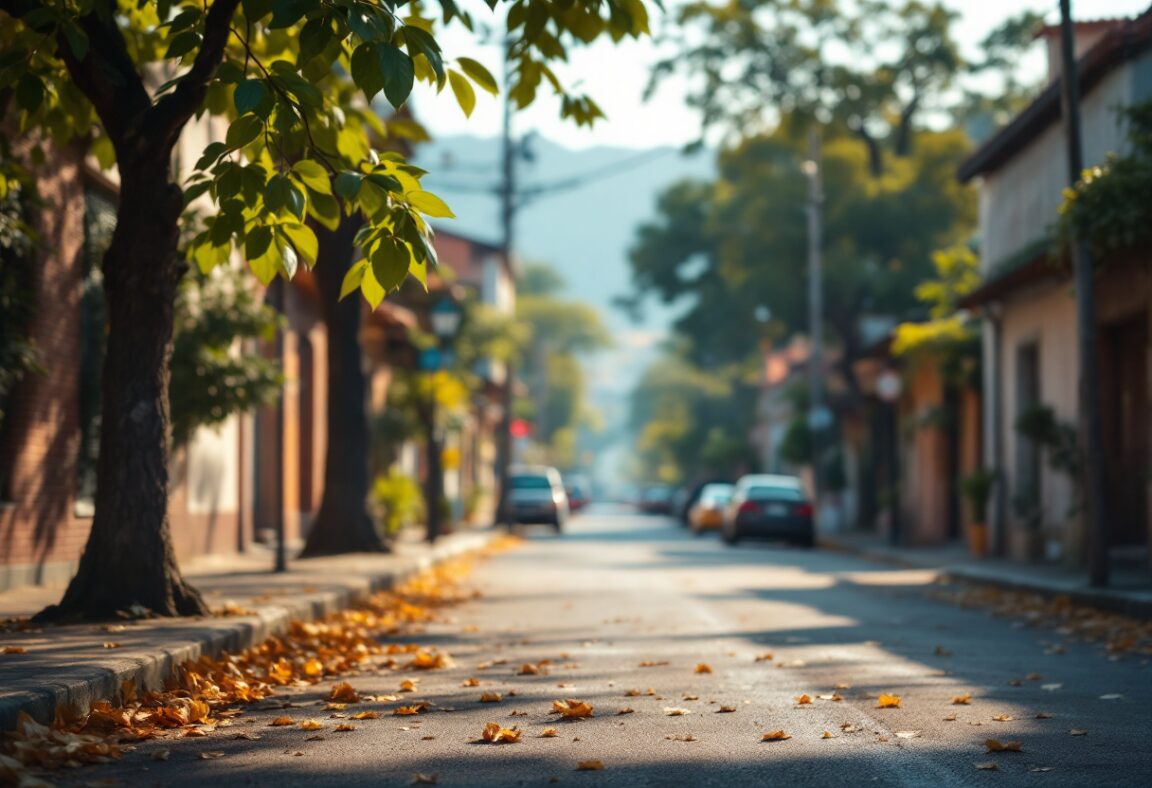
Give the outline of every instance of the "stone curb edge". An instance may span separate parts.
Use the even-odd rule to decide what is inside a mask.
[[[228,623],[190,631],[189,636],[173,647],[160,648],[145,656],[136,655],[111,664],[92,667],[87,674],[73,680],[49,682],[38,688],[17,692],[0,699],[0,735],[15,728],[19,713],[24,711],[40,722],[51,722],[58,708],[88,709],[95,700],[116,697],[124,681],[133,680],[138,688],[159,688],[178,665],[205,655],[214,656],[225,650],[235,652],[259,643],[271,636],[284,633],[293,620],[313,620],[348,607],[370,594],[393,587],[409,577],[447,560],[483,549],[498,535],[496,531],[482,531],[474,536],[437,545],[432,555],[413,558],[410,566],[365,577],[366,583],[363,587],[303,593],[289,600],[278,600],[255,610],[256,615],[214,620]]]
[[[945,566],[930,566],[884,551],[879,551],[842,542],[832,537],[820,537],[817,542],[820,547],[837,552],[856,555],[870,561],[901,567],[935,572],[938,579],[946,582],[957,581],[992,586],[1006,590],[1039,594],[1051,598],[1066,597],[1079,604],[1136,618],[1152,619],[1152,599],[1136,598],[1113,590],[1058,585],[1022,578],[1005,577],[973,567]]]

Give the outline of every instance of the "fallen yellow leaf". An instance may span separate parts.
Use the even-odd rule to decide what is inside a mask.
[[[1022,752],[1022,743],[1018,741],[1012,741],[1004,742],[994,739],[986,739],[985,744],[988,752]]]
[[[348,732],[357,730],[356,726],[350,723],[340,723],[335,727],[335,731],[340,732]]]
[[[711,674],[713,671],[712,667],[706,663],[698,663],[695,668],[695,673],[700,674]]]
[[[412,784],[415,785],[421,784],[430,785],[436,785],[438,782],[438,774],[436,773],[430,774],[416,773],[413,778]]]
[[[352,715],[352,719],[356,720],[379,719],[381,715],[378,711],[370,710],[365,710]]]
[[[318,720],[310,719],[311,720],[306,720],[300,723],[299,727],[303,730],[319,730],[324,728],[324,724]]]
[[[877,708],[901,708],[901,697],[894,694],[881,694],[878,699]]]
[[[1014,717],[1008,714],[1001,714],[992,717],[991,719],[994,721],[1005,722],[1014,720]]]
[[[416,692],[418,679],[405,679],[401,682],[399,692]]]
[[[102,644],[104,649],[117,649],[122,647],[122,644],[118,642],[105,642]]]
[[[540,668],[536,665],[529,663],[523,663],[518,672],[519,675],[538,675],[540,672]]]
[[[461,683],[460,687],[476,687],[480,685],[479,679],[474,677],[470,677]]]
[[[810,696],[806,694],[803,694],[795,698],[797,705],[808,705],[812,704],[812,700]]]
[[[323,675],[324,670],[324,666],[322,662],[314,657],[305,662],[303,671],[306,676],[315,678]]]
[[[691,713],[692,712],[688,709],[677,707],[664,707],[664,713],[668,716],[683,716]]]
[[[0,654],[12,655],[28,653],[26,647],[14,646],[6,646],[0,650]]]
[[[485,726],[482,732],[482,736],[483,740],[493,744],[502,743],[514,743],[519,741],[521,737],[521,732],[517,727],[507,728],[503,728],[498,722],[489,722]]]
[[[634,713],[634,709],[630,707],[624,707],[617,710],[617,715],[625,715]]]
[[[576,768],[582,771],[596,771],[605,769],[602,761],[597,759],[589,760],[579,761]]]
[[[354,703],[359,702],[360,697],[357,691],[347,682],[341,682],[332,687],[329,697],[330,701],[346,703]]]
[[[649,667],[664,666],[670,663],[666,660],[647,660],[639,662],[639,667]]]
[[[774,659],[774,654],[771,652],[765,652],[753,658],[755,662],[770,661]]]
[[[994,771],[999,769],[998,764],[994,762],[982,762],[974,764],[977,770],[981,770]]]
[[[489,703],[494,703],[502,701],[502,695],[498,692],[483,692],[480,697],[480,702]]]
[[[584,718],[594,716],[592,704],[584,701],[572,699],[566,700],[557,700],[553,701],[552,713],[558,713],[565,718]]]
[[[539,735],[539,737],[544,738],[551,738],[558,737],[558,732],[556,728],[545,728]]]
[[[725,705],[721,705],[716,711],[716,713],[732,713],[737,711],[737,707],[733,706]]]
[[[225,753],[218,751],[208,751],[199,753],[199,758],[205,760],[212,760],[221,758],[225,757]]]
[[[971,693],[963,693],[965,694],[954,696],[952,699],[952,705],[969,705],[971,701]]]
[[[279,716],[269,723],[270,726],[289,726],[294,724],[294,720],[288,716]]]
[[[393,716],[409,716],[416,715],[422,712],[428,705],[427,703],[421,702],[412,705],[396,707],[393,711]]]
[[[792,738],[791,735],[783,730],[778,730],[764,733],[762,737],[762,741],[780,741]]]
[[[834,734],[827,730],[824,730],[821,736],[822,739],[827,739],[834,738]]]

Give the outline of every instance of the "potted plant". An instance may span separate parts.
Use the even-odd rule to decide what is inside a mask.
[[[969,506],[971,520],[966,529],[971,555],[984,558],[988,549],[988,528],[986,518],[987,508],[996,479],[995,472],[985,469],[979,469],[960,479],[960,489]]]

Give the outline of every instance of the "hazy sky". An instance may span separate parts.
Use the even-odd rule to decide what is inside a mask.
[[[558,103],[543,88],[536,104],[516,117],[517,130],[535,129],[544,136],[571,148],[607,145],[639,148],[665,144],[679,145],[693,140],[700,129],[696,116],[684,106],[682,92],[669,82],[649,103],[641,101],[650,65],[660,57],[656,46],[651,40],[623,42],[615,46],[607,41],[572,52],[571,62],[556,69],[562,80],[593,96],[609,117],[591,129],[581,129],[558,119]],[[418,118],[437,136],[465,133],[489,137],[500,133],[500,101],[482,93],[471,119],[465,119],[446,89],[440,97],[428,90],[417,93],[414,102]],[[1056,21],[1058,0],[945,0],[961,13],[956,34],[964,47],[971,49],[991,29],[1008,17],[1025,10],[1050,9],[1049,19]],[[1151,0],[1072,0],[1073,13],[1078,19],[1134,15],[1148,8]],[[498,48],[479,46],[467,32],[450,32],[443,41],[446,56],[452,57],[464,55],[478,58],[496,72],[499,59]],[[1042,69],[1039,51],[1030,67]],[[487,9],[481,7],[475,18],[483,20]],[[667,7],[679,6],[679,0],[669,0]]]

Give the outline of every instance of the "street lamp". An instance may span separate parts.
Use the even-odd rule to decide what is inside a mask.
[[[899,494],[899,458],[897,405],[903,389],[903,380],[898,370],[889,368],[880,373],[875,382],[875,395],[884,403],[885,425],[887,453],[888,485],[891,498],[889,513],[890,528],[889,539],[892,546],[899,546],[902,540],[902,529]]]
[[[426,480],[427,540],[431,543],[437,539],[441,530],[443,487],[442,447],[440,437],[437,431],[435,373],[445,368],[445,350],[457,336],[463,317],[463,308],[459,301],[448,294],[438,299],[429,309],[429,321],[432,332],[437,341],[437,352],[432,362],[424,368],[432,374],[426,421],[427,476]]]

